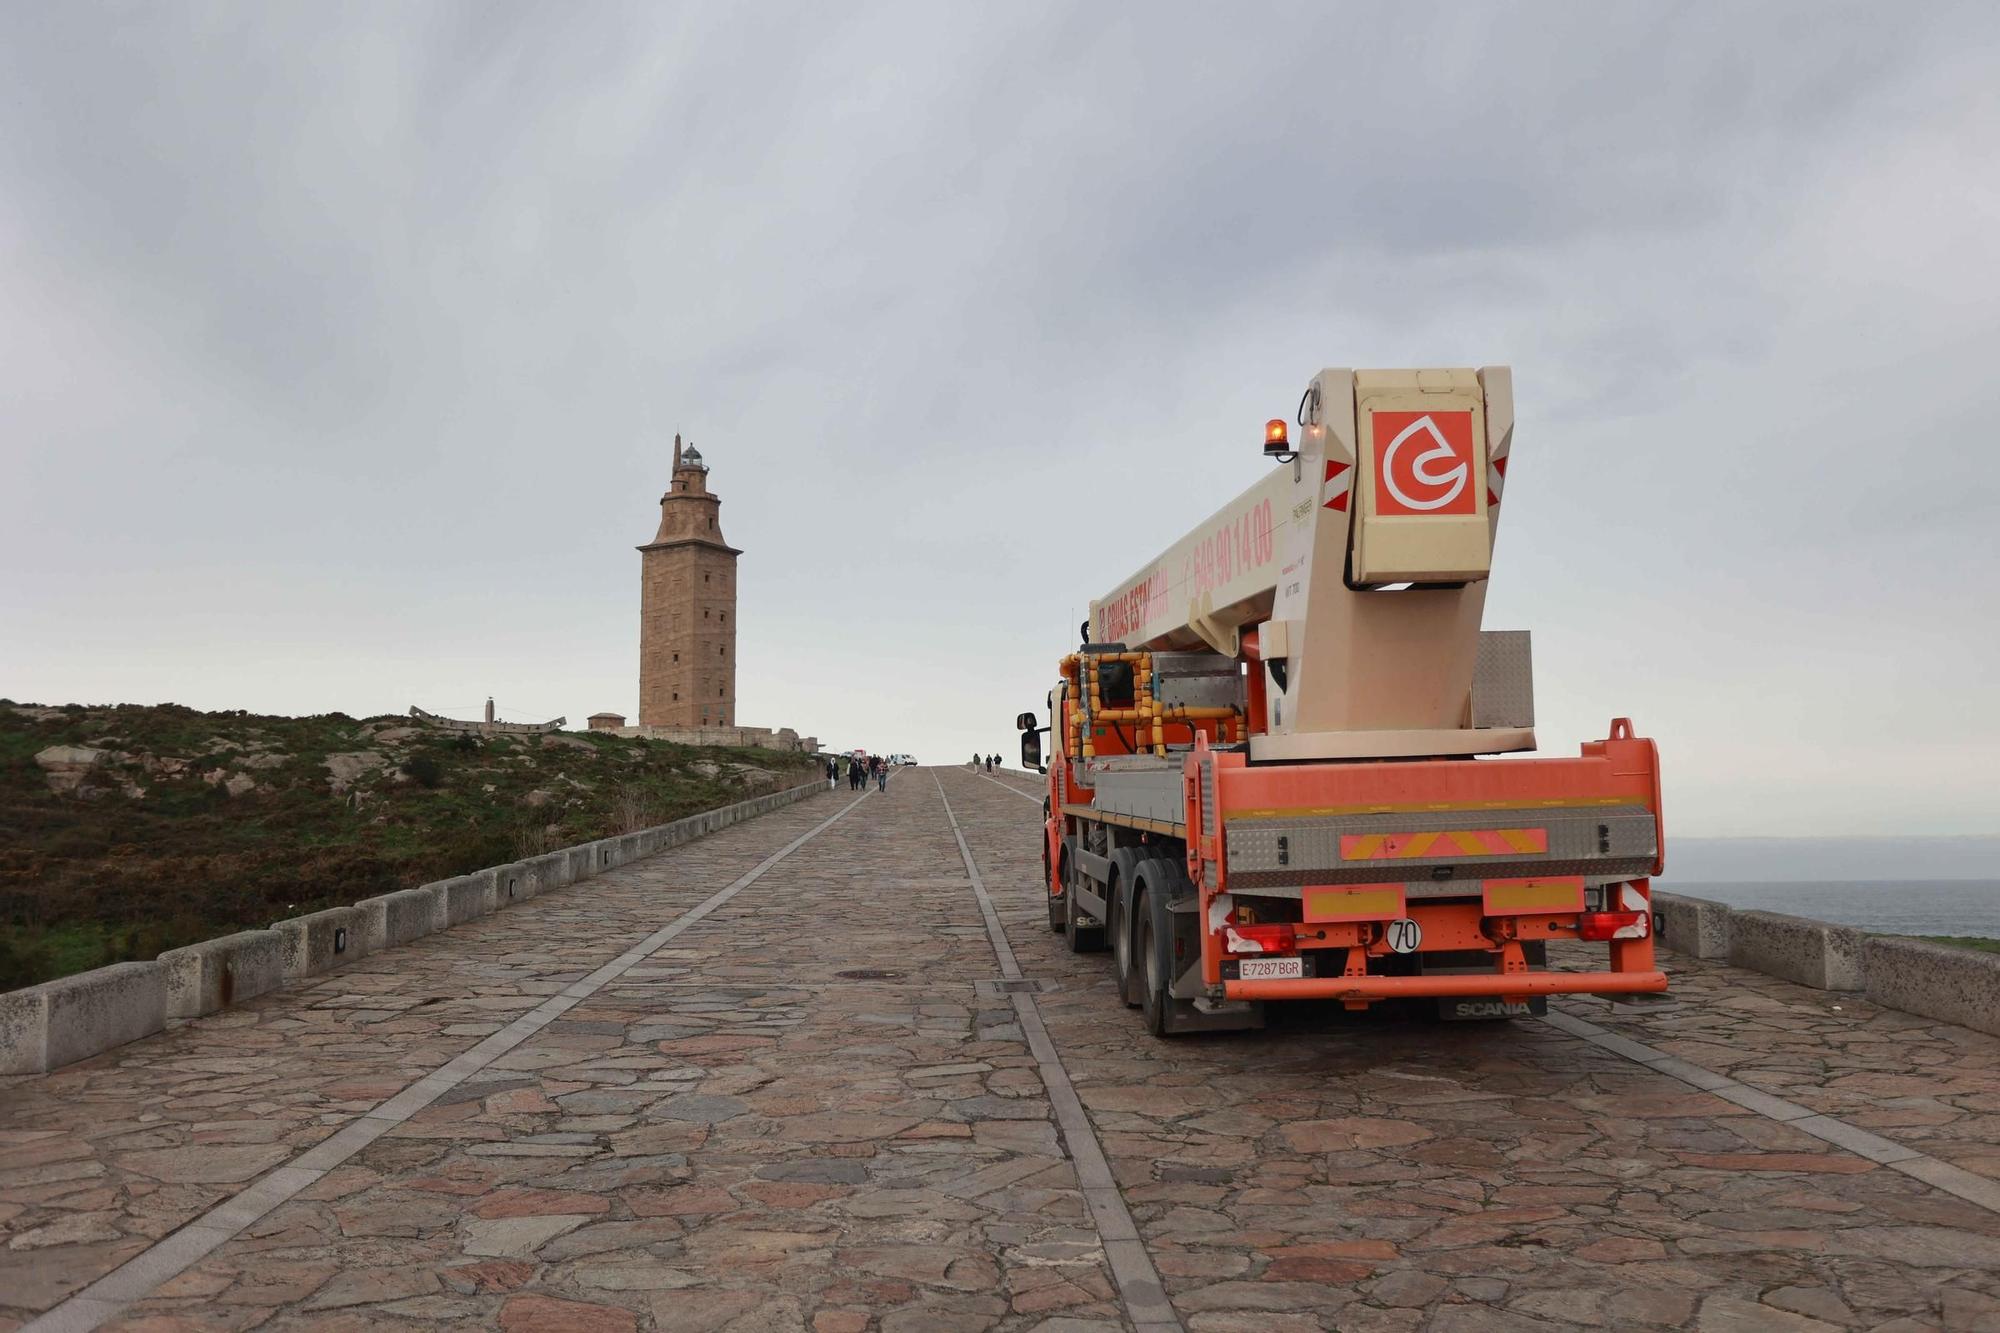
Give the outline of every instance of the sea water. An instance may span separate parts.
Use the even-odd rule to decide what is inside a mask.
[[[1776,912],[1848,925],[1883,934],[1977,936],[2000,938],[2000,880],[1728,882],[1672,881],[1661,879],[1657,886],[1663,891],[1720,901],[1740,909]]]

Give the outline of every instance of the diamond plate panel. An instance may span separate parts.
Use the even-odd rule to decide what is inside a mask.
[[[1657,855],[1657,829],[1651,812],[1641,806],[1378,814],[1278,820],[1228,821],[1225,855],[1232,885],[1247,888],[1272,885],[1327,884],[1431,879],[1441,867],[1454,879],[1500,878],[1542,874],[1602,876],[1647,874]],[[1548,830],[1548,851],[1510,856],[1468,856],[1454,849],[1435,856],[1344,861],[1339,852],[1343,835],[1505,827],[1538,827]],[[1278,839],[1287,839],[1287,861],[1280,865]]]
[[[1155,698],[1164,705],[1198,707],[1242,707],[1245,691],[1240,665],[1235,659],[1204,652],[1155,652],[1152,657]]]
[[[1471,725],[1475,728],[1533,728],[1534,714],[1531,642],[1529,631],[1482,631],[1478,636],[1472,692]]]
[[[1096,775],[1094,806],[1100,810],[1179,825],[1185,818],[1181,771],[1176,768],[1157,767],[1151,770],[1101,771]]]

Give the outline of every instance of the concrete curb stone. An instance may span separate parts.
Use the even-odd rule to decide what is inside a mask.
[[[489,914],[494,910],[495,892],[495,870],[485,869],[419,887],[421,891],[430,892],[435,896],[436,908],[433,930],[443,930]]]
[[[1757,911],[1737,911],[1730,916],[1729,960],[1732,964],[1819,989],[1846,991],[1862,990],[1865,984],[1862,970],[1865,933],[1858,929],[1782,914]]]
[[[159,961],[119,963],[0,995],[0,1075],[42,1073],[163,1030],[166,1007],[166,969]]]
[[[198,1017],[275,989],[284,981],[284,939],[275,930],[241,932],[162,953],[158,960],[166,975],[166,1016],[172,1018]]]
[[[407,943],[432,933],[434,918],[434,896],[423,890],[412,888],[364,900],[354,906],[366,913],[369,925],[367,933],[367,952],[372,953]]]
[[[568,857],[563,852],[555,852],[532,858],[522,863],[529,881],[529,892],[533,897],[565,886],[568,882]]]
[[[1706,899],[1662,892],[1653,895],[1653,906],[1662,918],[1660,938],[1668,947],[1686,955],[1706,960],[1723,960],[1729,957],[1730,923],[1733,911],[1727,904]]]
[[[526,861],[494,867],[491,872],[493,877],[492,910],[498,911],[533,898],[539,891],[536,879]]]
[[[290,981],[319,974],[366,955],[369,951],[369,915],[358,906],[335,908],[274,922],[271,929],[280,936],[284,979]]]
[[[1878,936],[1868,938],[1863,948],[1867,998],[1883,1006],[1953,1023],[1994,1035],[2000,1035],[2000,955],[1910,938]]]

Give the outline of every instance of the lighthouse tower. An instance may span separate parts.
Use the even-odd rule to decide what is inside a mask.
[[[639,725],[678,728],[736,726],[736,559],[740,552],[723,541],[719,526],[719,498],[708,489],[709,468],[699,452],[676,436],[671,487],[662,497],[660,524],[652,542],[642,546]]]

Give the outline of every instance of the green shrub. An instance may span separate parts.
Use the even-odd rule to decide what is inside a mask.
[[[33,941],[17,937],[10,931],[0,930],[0,992],[35,984],[47,978],[52,974],[52,960],[46,947],[39,940]]]
[[[442,768],[436,759],[428,755],[420,754],[413,756],[402,765],[402,771],[421,786],[434,789],[440,785],[444,776]]]

